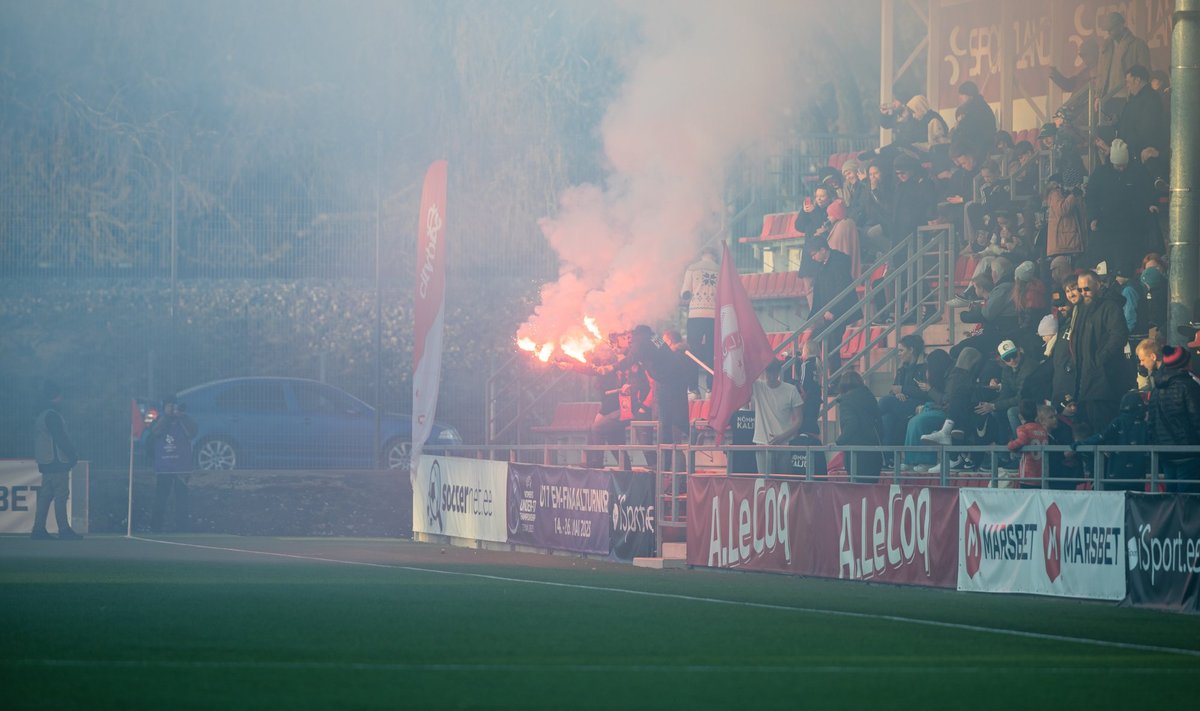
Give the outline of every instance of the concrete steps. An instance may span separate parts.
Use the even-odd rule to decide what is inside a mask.
[[[655,557],[638,557],[633,559],[633,566],[638,567],[661,570],[666,569],[681,569],[686,567],[686,542],[663,542],[661,556]]]

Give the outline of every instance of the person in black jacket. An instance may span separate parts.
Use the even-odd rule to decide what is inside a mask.
[[[810,316],[820,317],[813,330],[812,339],[829,331],[825,341],[828,372],[833,373],[841,364],[840,352],[846,327],[845,323],[831,329],[832,324],[849,310],[855,303],[855,294],[851,293],[840,299],[836,298],[852,284],[850,257],[842,252],[831,249],[825,239],[818,237],[809,237],[806,242],[805,258],[799,268],[799,276],[811,278]]]
[[[836,444],[846,446],[859,445],[880,446],[881,417],[877,401],[857,371],[848,371],[839,377],[837,387],[839,395],[836,401],[839,423],[839,433]],[[847,451],[845,455],[847,467],[851,475],[851,481],[856,482],[864,481],[869,483],[877,481],[882,467],[882,453],[878,451]]]
[[[899,361],[891,391],[879,399],[879,405],[882,416],[883,426],[881,433],[884,444],[898,445],[903,444],[908,421],[916,412],[918,407],[929,399],[928,392],[929,377],[924,356],[925,345],[922,337],[917,334],[909,334],[901,338],[897,349]]]
[[[1185,347],[1163,346],[1160,366],[1152,374],[1154,386],[1150,394],[1148,410],[1148,441],[1152,444],[1161,445],[1200,446],[1200,384],[1189,370],[1190,353]],[[1161,459],[1168,492],[1177,493],[1200,493],[1200,452],[1162,454]]]
[[[1129,336],[1123,311],[1123,299],[1117,294],[1117,299],[1107,297],[1095,272],[1086,272],[1078,278],[1081,301],[1075,308],[1080,309],[1072,339],[1078,377],[1079,418],[1087,422],[1093,432],[1101,432],[1118,414],[1120,397],[1134,385],[1133,370],[1124,352]]]
[[[32,539],[47,539],[51,537],[46,528],[46,523],[52,503],[54,508],[60,539],[75,540],[83,537],[72,529],[67,511],[70,483],[70,471],[78,461],[77,453],[68,432],[65,420],[58,409],[62,401],[61,389],[52,381],[46,381],[43,385],[43,396],[46,404],[35,421],[35,458],[43,480],[37,495],[34,525],[31,534]]]
[[[1169,138],[1167,134],[1167,122],[1161,95],[1150,87],[1148,69],[1140,65],[1134,65],[1127,70],[1125,77],[1125,83],[1129,98],[1125,104],[1118,123],[1118,134],[1129,146],[1131,160],[1140,162],[1142,153],[1145,148],[1152,147],[1164,155],[1169,149]]]

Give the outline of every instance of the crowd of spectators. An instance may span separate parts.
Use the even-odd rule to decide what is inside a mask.
[[[1102,124],[1080,127],[1080,100],[1070,99],[1038,133],[1037,145],[997,130],[996,117],[974,82],[963,83],[952,127],[920,94],[881,107],[881,124],[892,129],[894,141],[821,174],[812,200],[806,201],[795,228],[809,237],[800,273],[813,278],[812,312],[831,322],[847,305],[830,305],[833,296],[883,253],[927,224],[954,224],[957,256],[971,275],[968,287],[950,303],[974,330],[945,352],[925,353],[924,342],[915,333],[900,340],[895,384],[872,412],[861,401],[861,377],[831,386],[852,425],[845,443],[869,443],[866,422],[877,421],[875,440],[887,445],[1007,445],[1014,453],[998,462],[1020,484],[1041,486],[1043,467],[1034,454],[1038,444],[1129,443],[1200,446],[1200,383],[1189,368],[1191,351],[1200,346],[1200,339],[1189,331],[1189,347],[1165,346],[1167,313],[1164,220],[1169,165],[1168,88],[1161,74],[1152,76],[1146,44],[1127,29],[1119,12],[1105,18],[1100,47],[1081,47],[1085,68],[1071,79],[1055,71],[1054,80],[1094,99]],[[1050,458],[1048,470],[1057,485],[1073,487],[1087,478],[1090,460],[1060,453]],[[1165,456],[1164,469],[1173,480],[1200,481],[1200,456]],[[939,472],[931,454],[908,453],[901,468]],[[950,463],[955,469],[987,465],[963,453]],[[1109,471],[1130,474],[1128,461],[1118,462]]]

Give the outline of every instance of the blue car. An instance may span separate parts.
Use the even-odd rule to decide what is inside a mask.
[[[192,447],[197,470],[272,469],[369,469],[378,466],[391,469],[408,468],[411,448],[411,416],[384,412],[380,420],[380,451],[375,451],[375,409],[339,388],[313,380],[277,377],[249,377],[218,380],[181,391],[176,396],[198,428]],[[460,445],[463,440],[455,428],[435,422],[428,445]],[[145,401],[139,401],[145,423],[157,417],[156,407]]]

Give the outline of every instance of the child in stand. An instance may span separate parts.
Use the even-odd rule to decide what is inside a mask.
[[[1119,415],[1103,431],[1070,443],[1073,450],[1080,446],[1109,445],[1143,445],[1147,443],[1146,404],[1141,392],[1131,390],[1121,398]],[[1106,455],[1108,459],[1104,474],[1104,490],[1139,491],[1143,489],[1145,476],[1149,470],[1148,454],[1135,452],[1119,452]]]
[[[1033,400],[1023,399],[1019,405],[1019,414],[1022,423],[1016,433],[1016,438],[1008,443],[1008,449],[1015,452],[1026,447],[1036,447],[1048,444],[1049,436],[1046,426],[1042,423],[1043,419],[1047,421],[1054,416],[1053,408],[1045,408],[1050,411],[1044,419],[1037,405]],[[1043,452],[1039,451],[1024,451],[1019,465],[1018,481],[1021,488],[1041,488]]]

